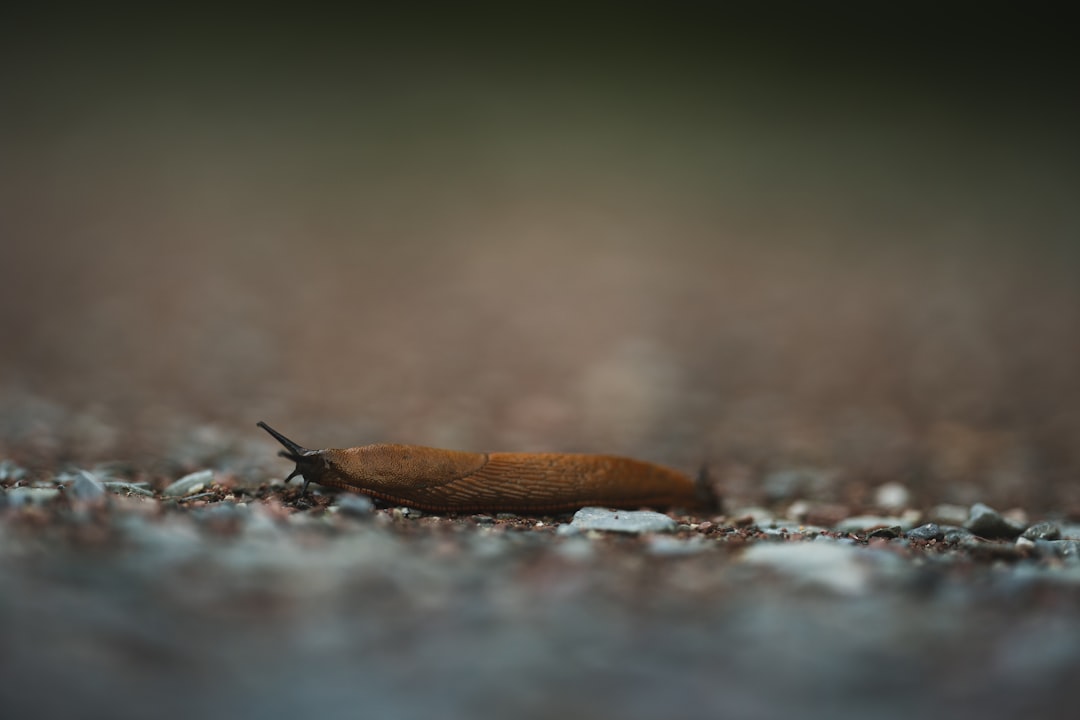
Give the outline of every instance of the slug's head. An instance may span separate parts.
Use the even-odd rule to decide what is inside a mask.
[[[294,477],[301,475],[304,479],[303,493],[306,493],[307,487],[310,482],[319,482],[322,475],[326,468],[326,463],[322,451],[312,450],[304,448],[275,430],[265,423],[261,421],[256,425],[266,431],[282,444],[287,449],[279,451],[278,455],[296,463],[296,467],[285,479],[286,483]]]

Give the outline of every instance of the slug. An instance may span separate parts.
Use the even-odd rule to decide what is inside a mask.
[[[553,513],[571,511],[590,505],[622,509],[673,507],[685,509],[715,509],[718,503],[704,474],[696,481],[677,471],[651,463],[609,455],[498,452],[476,453],[397,444],[376,444],[345,449],[308,450],[294,442],[261,421],[257,424],[287,448],[277,454],[297,463],[285,482],[299,475],[304,478],[304,493],[310,483],[360,492],[380,501],[427,511],[445,513],[504,512],[531,513]]]

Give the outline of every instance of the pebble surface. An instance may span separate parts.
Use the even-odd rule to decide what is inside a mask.
[[[214,474],[212,470],[204,470],[189,474],[179,479],[165,487],[162,491],[162,495],[169,497],[183,497],[195,494],[201,491],[212,482],[214,478]]]
[[[1053,678],[1080,672],[1080,635],[1073,610],[1080,601],[1080,524],[1037,518],[1026,527],[982,504],[964,510],[963,526],[914,520],[958,515],[896,506],[890,514],[872,514],[881,503],[838,517],[844,506],[782,501],[775,507],[746,506],[710,518],[590,507],[563,516],[535,517],[505,513],[447,516],[381,506],[356,493],[309,493],[268,483],[257,489],[236,487],[227,476],[206,469],[165,484],[113,479],[96,471],[78,471],[32,486],[6,485],[0,493],[0,661],[17,655],[0,698],[5,707],[56,715],[79,704],[124,703],[145,693],[165,718],[197,715],[206,692],[238,718],[271,715],[293,700],[296,714],[320,709],[333,716],[333,697],[399,711],[403,696],[393,688],[450,681],[459,688],[489,687],[482,697],[526,715],[537,705],[490,687],[511,687],[524,668],[558,696],[592,708],[597,701],[630,719],[652,701],[683,713],[718,712],[734,704],[797,715],[823,693],[846,694],[853,684],[872,686],[889,709],[874,716],[905,718],[933,713],[949,695],[957,667],[983,688],[981,717],[992,717],[1007,698],[1039,691],[1056,704],[1064,701]],[[616,671],[630,661],[643,672],[617,676],[618,692],[592,694],[575,680],[597,663]],[[231,706],[231,687],[268,687],[256,711]],[[890,683],[907,667],[920,667],[920,694]],[[299,676],[283,669],[295,664],[324,666],[326,672]],[[418,696],[416,717],[447,710]],[[997,663],[971,666],[970,654],[994,651]],[[46,692],[57,681],[76,689],[66,697]],[[158,671],[158,662],[184,657],[166,676]],[[865,657],[886,652],[890,663],[866,663]],[[787,687],[779,700],[763,684]],[[213,667],[213,683],[202,679],[200,667]],[[198,693],[177,692],[176,685],[204,688]],[[585,641],[590,658],[575,654]],[[710,688],[697,696],[688,687]]]
[[[912,539],[926,541],[941,541],[945,539],[945,534],[941,527],[935,523],[928,523],[913,529],[908,533],[908,537]]]
[[[1029,540],[1057,540],[1061,538],[1061,532],[1059,527],[1056,523],[1049,521],[1043,521],[1034,524],[1029,527],[1023,532],[1022,537]]]
[[[970,508],[968,519],[965,524],[965,528],[975,535],[989,539],[1016,538],[1026,529],[1021,525],[1004,517],[995,510],[982,503],[977,503]]]
[[[632,534],[673,532],[678,524],[666,515],[657,512],[643,511],[610,510],[603,508],[588,507],[577,511],[574,515],[570,525],[577,530],[592,530]]]

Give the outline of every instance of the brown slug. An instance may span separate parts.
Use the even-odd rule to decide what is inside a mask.
[[[475,453],[399,444],[377,444],[345,449],[310,450],[300,446],[261,421],[257,425],[268,432],[287,449],[278,454],[297,463],[285,481],[302,475],[305,492],[309,483],[355,491],[386,502],[428,511],[454,513],[485,512],[551,513],[572,511],[589,505],[623,509],[670,507],[689,509],[715,509],[718,503],[704,475],[696,482],[678,471],[650,463],[617,456],[549,453]]]

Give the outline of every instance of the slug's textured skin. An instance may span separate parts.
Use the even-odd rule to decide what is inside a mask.
[[[262,423],[258,424],[288,448],[279,454],[298,463],[290,478],[301,474],[307,482],[359,492],[390,503],[436,512],[564,512],[591,505],[628,509],[651,507],[705,508],[716,503],[707,488],[679,472],[654,464],[616,456],[548,453],[474,453],[398,444],[379,444],[347,449],[305,450]]]

